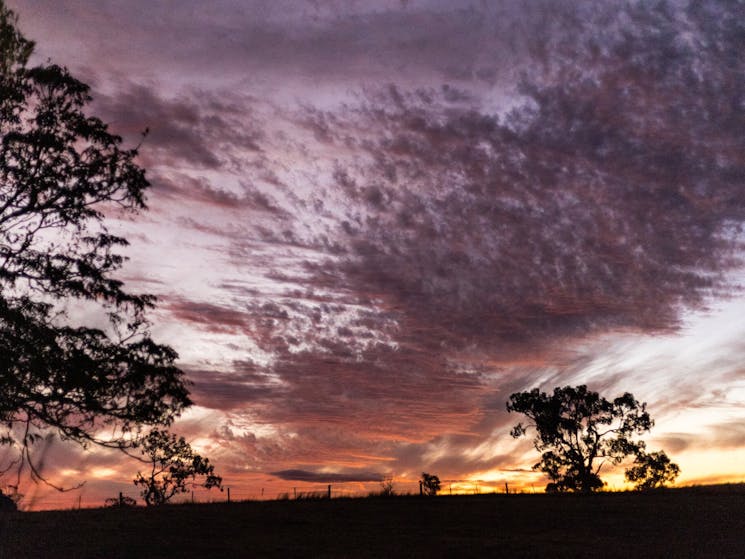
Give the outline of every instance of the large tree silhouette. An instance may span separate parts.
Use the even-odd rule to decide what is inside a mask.
[[[145,208],[144,194],[149,185],[144,170],[135,163],[137,149],[125,149],[102,121],[85,113],[90,89],[57,65],[29,66],[33,44],[18,31],[16,15],[0,1],[0,417],[3,427],[0,443],[15,450],[12,460],[21,468],[30,466],[32,478],[40,475],[30,453],[34,442],[54,432],[64,439],[121,448],[129,447],[141,425],[167,425],[190,402],[181,371],[174,366],[175,350],[152,341],[144,312],[155,303],[151,296],[129,293],[114,275],[126,259],[116,251],[128,241],[107,231],[105,214],[112,211],[137,212]],[[67,310],[83,307],[98,327],[77,323]]]
[[[526,434],[528,427],[535,427],[534,447],[542,453],[541,460],[532,467],[542,471],[551,479],[546,491],[574,491],[588,493],[601,489],[603,485],[599,472],[605,463],[620,464],[626,456],[643,454],[645,443],[634,437],[649,431],[653,423],[644,403],[639,403],[632,394],[626,393],[611,401],[582,385],[577,387],[557,387],[551,396],[537,389],[512,394],[507,404],[507,411],[525,414],[531,423],[527,426],[520,423],[513,428],[511,435],[516,438]]]

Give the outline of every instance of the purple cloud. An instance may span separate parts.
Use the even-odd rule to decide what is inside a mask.
[[[322,473],[296,469],[273,472],[271,474],[281,479],[289,481],[300,481],[314,483],[337,483],[360,482],[379,482],[383,480],[384,476],[380,474],[371,472],[345,473]]]

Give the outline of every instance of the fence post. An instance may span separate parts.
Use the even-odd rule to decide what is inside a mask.
[[[505,482],[505,494],[509,494],[508,484],[509,483]]]
[[[423,496],[423,484],[421,480],[419,482],[419,495],[422,496]]]
[[[124,503],[123,494],[121,491],[119,494],[119,506],[122,507],[123,507]]]
[[[230,487],[228,487],[227,490],[227,502],[229,503],[231,502]]]
[[[328,488],[328,494],[327,492],[328,498],[329,499],[331,499],[331,492],[332,488],[331,484],[329,484],[327,490]]]

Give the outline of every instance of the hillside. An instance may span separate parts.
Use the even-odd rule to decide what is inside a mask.
[[[181,558],[230,557],[474,557],[745,557],[745,490],[741,485],[663,491],[655,494],[609,493],[584,498],[570,495],[493,495],[422,498],[415,497],[226,503],[169,506],[156,509],[100,509],[0,514],[0,559],[34,557],[77,558],[177,557]]]

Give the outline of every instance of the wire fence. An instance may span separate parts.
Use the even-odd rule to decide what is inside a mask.
[[[169,502],[176,504],[253,501],[333,499],[366,497],[378,495],[418,495],[423,492],[418,480],[394,481],[387,486],[382,483],[339,482],[314,484],[305,482],[294,484],[290,481],[278,485],[272,482],[264,487],[251,487],[225,484],[222,489],[205,490],[199,487],[177,495]],[[138,488],[113,483],[110,493],[101,490],[87,491],[85,486],[80,489],[63,493],[45,491],[37,487],[18,497],[19,509],[27,511],[62,509],[79,509],[132,504],[145,505]],[[536,487],[510,487],[508,483],[478,480],[441,479],[440,495],[486,494],[501,493],[537,493]]]

